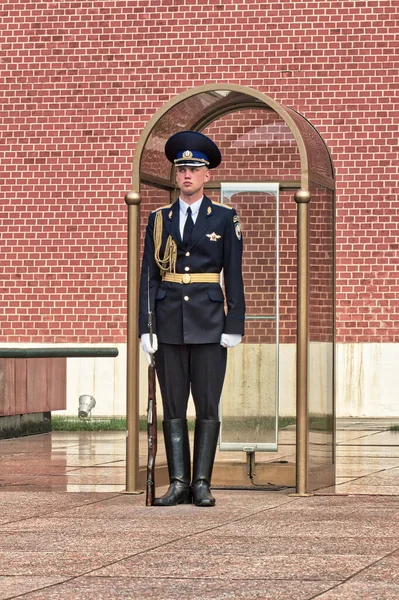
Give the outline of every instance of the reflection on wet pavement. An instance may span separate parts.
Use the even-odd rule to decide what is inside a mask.
[[[125,464],[126,442],[125,432],[57,432],[0,441],[1,472],[0,477],[0,489],[7,490],[109,492],[122,492],[125,488]],[[390,422],[386,420],[341,419],[337,422],[336,475],[336,485],[322,490],[317,493],[399,495],[399,433],[389,431]],[[291,428],[280,435],[278,452],[258,453],[257,460],[261,462],[295,461],[295,429]],[[245,460],[245,453],[218,451],[216,459],[218,463]],[[146,435],[143,431],[140,435],[140,467],[145,468],[147,457]],[[166,461],[162,437],[160,433],[158,444],[157,465],[166,465]]]

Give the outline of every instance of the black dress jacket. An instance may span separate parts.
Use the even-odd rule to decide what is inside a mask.
[[[245,305],[242,272],[242,238],[237,213],[233,208],[212,201],[204,195],[200,208],[188,245],[184,247],[179,230],[179,200],[165,207],[160,208],[150,214],[146,231],[140,286],[139,311],[139,335],[149,332],[148,316],[149,306],[153,314],[152,320],[153,332],[158,336],[158,342],[172,344],[194,344],[219,343],[222,333],[237,334],[244,334]],[[159,267],[154,258],[155,251],[153,238],[155,217],[158,211],[162,211],[162,240],[160,256],[163,257],[167,240],[170,235],[177,244],[176,274],[223,273],[223,284],[226,298],[220,283],[178,283],[163,281]],[[151,298],[148,303],[148,290]],[[225,315],[225,299],[227,310]]]

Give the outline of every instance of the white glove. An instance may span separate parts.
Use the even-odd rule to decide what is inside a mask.
[[[231,348],[241,343],[242,339],[242,335],[240,334],[227,334],[223,333],[221,337],[220,343],[223,347],[227,348]]]
[[[148,364],[151,365],[151,355],[157,351],[158,347],[158,343],[156,334],[152,334],[152,346],[150,340],[150,333],[146,333],[141,335],[141,345],[144,352]]]

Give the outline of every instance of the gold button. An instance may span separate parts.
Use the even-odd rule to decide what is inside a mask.
[[[184,273],[186,274],[183,274],[182,279],[183,283],[186,284],[190,283],[191,279],[191,277],[188,273]]]
[[[189,271],[190,269],[190,267],[186,266],[185,269],[185,271]]]
[[[190,252],[187,252],[186,251],[185,256],[189,257],[187,256],[190,256]]]
[[[184,298],[185,301],[188,301],[189,299],[188,295],[187,297],[186,295]]]

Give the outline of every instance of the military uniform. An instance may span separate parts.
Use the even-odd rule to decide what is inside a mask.
[[[150,215],[147,228],[141,278],[140,305],[140,334],[149,332],[148,323],[148,276],[150,285],[150,306],[154,313],[153,332],[157,334],[158,342],[172,344],[196,344],[219,343],[222,333],[244,334],[245,305],[241,267],[242,261],[242,239],[238,217],[235,209],[213,202],[204,195],[197,219],[188,246],[184,247],[179,230],[179,202],[159,209]],[[162,215],[162,234],[161,255],[164,256],[167,240],[171,235],[177,246],[177,255],[175,267],[175,273],[180,275],[174,283],[174,273],[165,273],[163,279],[154,257],[154,228],[155,216],[160,211]],[[191,282],[191,274],[203,274],[206,281],[206,274],[216,275],[215,281]],[[226,292],[227,314],[224,313],[224,296],[219,280],[222,269],[224,286]]]
[[[218,409],[225,374],[227,351],[220,343],[222,334],[244,334],[245,305],[242,274],[242,238],[238,215],[233,208],[214,202],[204,195],[189,240],[183,243],[180,224],[180,200],[170,205],[162,207],[150,214],[146,231],[140,286],[139,336],[149,333],[148,313],[150,307],[152,314],[152,332],[158,340],[158,349],[155,353],[155,363],[162,396],[164,412],[164,432],[171,486],[165,496],[154,501],[156,505],[166,506],[191,502],[191,489],[194,495],[194,502],[199,506],[212,506],[215,502],[209,491],[210,481],[219,430]],[[190,390],[196,407],[196,425],[194,447],[194,471],[192,485],[190,490],[190,451],[188,441],[186,414]],[[184,142],[196,147],[202,144],[205,137],[194,132],[183,132]],[[206,153],[185,152],[201,161],[206,159],[213,148],[205,147]],[[221,285],[221,272],[225,294]]]

